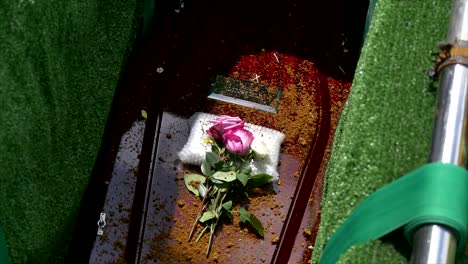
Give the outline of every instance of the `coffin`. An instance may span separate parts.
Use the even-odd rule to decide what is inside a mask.
[[[248,1],[222,1],[214,3],[203,1],[199,3],[185,4],[184,8],[161,10],[151,39],[132,56],[126,69],[127,75],[115,96],[113,109],[98,164],[84,199],[72,250],[72,254],[86,262],[95,263],[305,263],[310,261],[320,216],[320,204],[323,188],[323,178],[332,144],[334,131],[350,88],[363,34],[367,5],[337,1],[318,3],[253,4]],[[247,122],[277,130],[285,134],[285,139],[281,147],[278,171],[280,180],[251,195],[249,210],[258,216],[265,226],[265,238],[259,238],[237,222],[226,222],[215,235],[213,247],[209,256],[205,256],[206,236],[198,243],[186,240],[201,203],[184,188],[183,173],[199,169],[181,162],[177,154],[187,141],[190,129],[188,120],[194,112],[238,116]],[[214,83],[224,85],[227,90],[242,84],[247,89],[260,86],[282,90],[274,111],[265,111],[256,107],[209,98]],[[101,220],[99,228],[102,234],[98,234],[98,221],[104,215],[105,226]],[[344,12],[351,7],[354,12]]]

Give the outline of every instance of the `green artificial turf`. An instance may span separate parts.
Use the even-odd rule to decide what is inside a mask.
[[[434,84],[427,77],[427,71],[434,57],[431,53],[437,51],[437,43],[444,40],[447,32],[451,1],[447,0],[430,1],[426,0],[409,1],[379,0],[375,8],[372,20],[363,48],[350,95],[336,132],[332,155],[328,167],[322,205],[321,222],[313,256],[312,263],[317,263],[326,242],[359,202],[366,198],[368,194],[426,163],[429,156],[433,121],[437,93],[431,88]],[[341,258],[340,263],[406,263],[407,261],[395,248],[392,244],[379,241],[374,241],[351,249]]]
[[[46,1],[28,0],[3,0],[0,4],[0,202],[0,223],[3,227],[13,263],[62,263],[67,251],[81,199],[92,170],[121,69],[136,36],[136,1],[73,1],[51,0]]]

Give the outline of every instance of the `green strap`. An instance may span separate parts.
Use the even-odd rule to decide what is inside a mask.
[[[431,163],[423,166],[376,191],[363,201],[359,205],[338,229],[326,246],[320,260],[320,264],[336,263],[341,255],[352,246],[377,239],[401,227],[405,226],[405,236],[410,242],[414,229],[423,224],[441,224],[452,228],[456,233],[458,240],[458,249],[462,250],[466,240],[468,225],[468,171],[452,164]]]
[[[4,234],[2,229],[0,226],[0,263],[2,264],[6,264],[10,263],[10,259],[9,259],[7,246]]]
[[[374,12],[377,1],[378,0],[370,0],[370,1],[367,14],[364,31],[364,35],[363,39],[365,39],[366,36],[370,26]]]
[[[143,22],[143,27],[142,31],[143,39],[148,39],[153,29],[153,24],[155,13],[155,0],[144,0]]]

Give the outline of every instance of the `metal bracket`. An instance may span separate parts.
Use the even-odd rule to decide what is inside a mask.
[[[106,225],[106,219],[105,221],[106,215],[106,213],[102,212],[100,214],[100,218],[98,222],[97,221],[98,228],[97,235],[102,236],[104,231],[103,229]]]

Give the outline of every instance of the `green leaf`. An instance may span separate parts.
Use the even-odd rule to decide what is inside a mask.
[[[246,185],[249,180],[249,179],[248,175],[241,173],[237,173],[236,175],[237,179],[241,182],[243,186],[247,186]]]
[[[214,201],[214,199],[211,199],[211,202],[208,208],[208,211],[210,211],[214,212],[215,208]]]
[[[249,187],[256,187],[261,186],[269,182],[272,178],[272,176],[267,174],[259,174],[252,176],[248,183]]]
[[[219,162],[220,160],[219,156],[216,153],[212,152],[207,152],[206,154],[206,158],[205,158],[208,163],[209,163],[211,167],[215,167],[215,164]]]
[[[237,179],[236,176],[236,172],[232,171],[227,172],[217,171],[211,177],[217,180],[220,180],[226,182],[231,182]]]
[[[222,204],[222,207],[228,211],[230,211],[232,208],[232,202],[231,200]]]
[[[207,221],[215,218],[217,216],[211,211],[205,211],[201,217],[200,217],[199,221],[203,223]]]
[[[230,183],[229,182],[225,182],[221,180],[217,180],[212,178],[210,178],[213,183],[214,183],[216,188],[219,190],[225,189],[230,187]]]
[[[213,166],[216,171],[218,171],[222,170],[224,166],[226,166],[224,161],[221,160],[219,161],[218,162],[213,165],[215,166]]]
[[[250,216],[249,221],[251,225],[255,230],[261,237],[264,237],[264,230],[262,225],[260,221],[252,214],[250,214]]]
[[[220,149],[218,145],[215,143],[213,144],[212,144],[211,148],[212,152],[216,153],[217,154],[221,153],[220,152]]]
[[[204,184],[205,183],[200,183],[198,186],[197,190],[199,191],[200,195],[200,197],[204,197],[203,198],[208,195],[208,190]]]
[[[186,188],[197,196],[200,196],[200,194],[197,188],[198,184],[203,183],[205,183],[206,179],[205,176],[198,174],[185,174],[184,176],[184,180]]]
[[[245,208],[241,207],[238,211],[239,212],[239,216],[242,223],[247,224],[247,223],[251,225],[258,235],[259,234],[262,238],[264,235],[264,230],[262,225],[260,221],[252,214],[248,212]]]
[[[146,119],[147,121],[148,116],[146,111],[145,110],[141,110],[141,115],[145,121]]]
[[[255,152],[253,151],[251,151],[248,155],[243,158],[244,161],[246,162],[254,158],[255,156]]]
[[[239,217],[242,223],[248,223],[250,220],[250,214],[245,208],[241,207],[240,209],[239,207],[238,214],[239,212]]]
[[[243,167],[240,172],[241,173],[248,175],[250,175],[251,171],[252,173],[252,168],[249,166],[245,167]]]
[[[211,169],[211,168],[210,164],[206,161],[203,161],[202,165],[201,166],[201,170],[204,175],[209,176],[213,175],[214,173]]]
[[[233,215],[231,210],[227,211],[223,214],[226,216],[231,220],[232,220],[233,216]]]
[[[226,164],[223,162],[222,166],[217,170],[226,172],[230,171],[235,171],[236,169],[236,167],[234,165]]]

